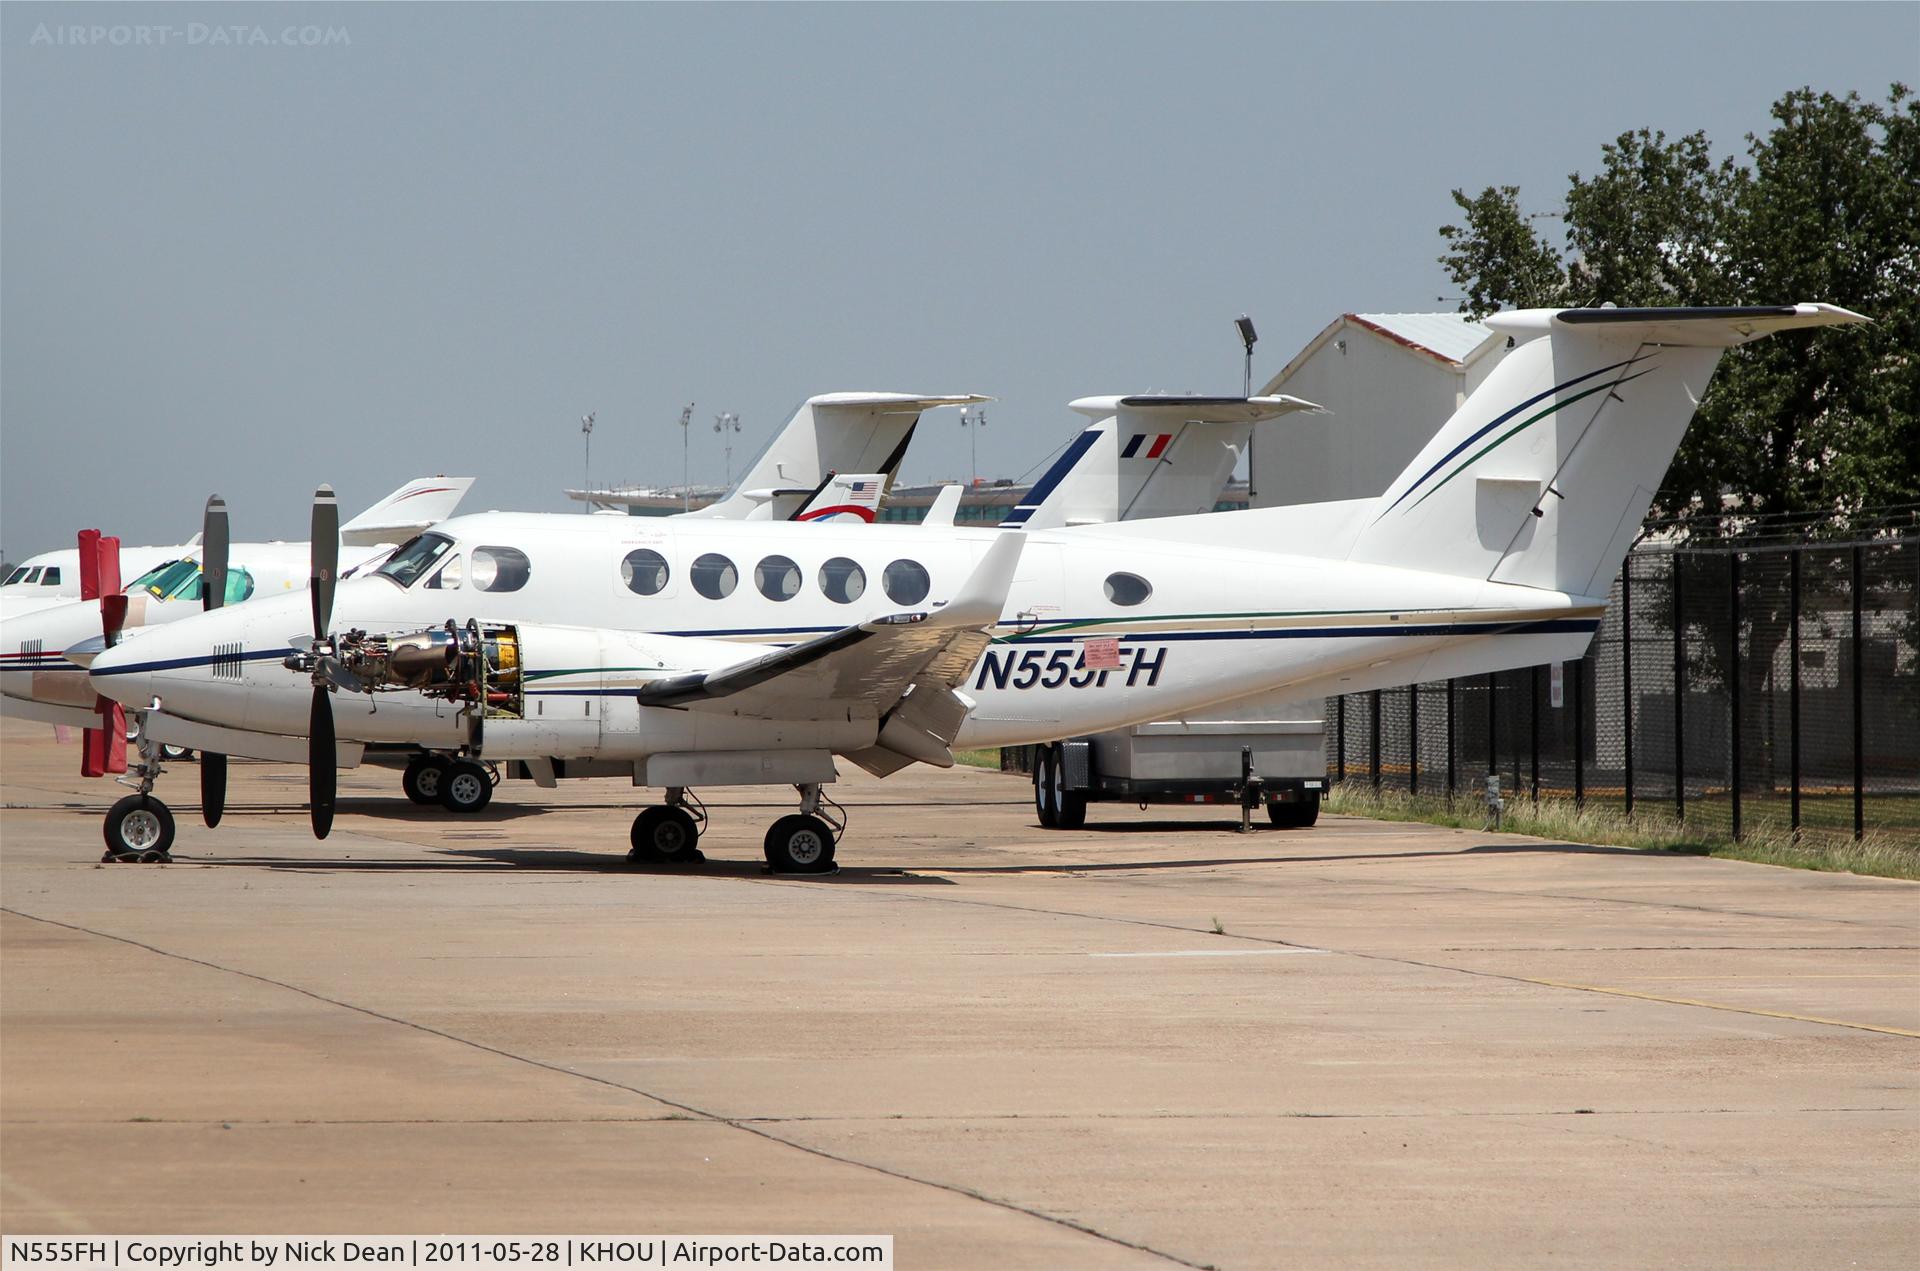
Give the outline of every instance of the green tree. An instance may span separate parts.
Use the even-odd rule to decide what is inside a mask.
[[[1895,84],[1885,105],[1799,88],[1774,103],[1772,130],[1747,137],[1747,163],[1715,159],[1703,132],[1668,141],[1664,133],[1640,129],[1604,146],[1597,174],[1570,176],[1564,211],[1566,251],[1554,248],[1522,213],[1518,187],[1490,187],[1475,198],[1453,191],[1465,222],[1440,229],[1449,249],[1439,260],[1465,295],[1461,310],[1481,315],[1496,308],[1565,305],[1758,304],[1824,299],[1873,317],[1872,326],[1791,333],[1733,351],[1725,360],[1655,502],[1656,516],[1717,525],[1761,513],[1843,514],[1865,506],[1920,500],[1920,103]]]

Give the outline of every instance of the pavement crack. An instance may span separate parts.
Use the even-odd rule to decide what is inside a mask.
[[[166,949],[126,936],[29,913],[9,906],[0,906],[0,913],[128,946],[162,957],[278,988],[323,1004],[414,1031],[530,1067],[632,1094],[689,1115],[820,1159],[973,1200],[1197,1271],[1210,1271],[1208,1265],[1104,1231],[1090,1225],[951,1182],[942,1181],[830,1151],[779,1135],[764,1127],[677,1101],[641,1088],[548,1062],[351,1002],[272,977]]]

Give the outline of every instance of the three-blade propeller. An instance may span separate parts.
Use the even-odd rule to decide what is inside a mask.
[[[203,611],[211,611],[224,606],[230,543],[230,531],[228,513],[224,500],[216,494],[209,498],[204,513],[202,537],[202,595]],[[228,775],[228,755],[202,751],[200,758],[200,778],[203,821],[208,828],[216,827],[223,817]]]

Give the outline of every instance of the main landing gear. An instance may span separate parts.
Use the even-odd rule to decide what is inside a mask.
[[[454,813],[465,814],[478,812],[488,805],[499,779],[497,769],[472,760],[429,753],[414,756],[403,773],[402,786],[407,798],[417,805],[430,806],[436,805]]]
[[[164,770],[161,746],[142,729],[136,743],[139,760],[129,766],[129,774],[116,780],[136,787],[137,793],[122,798],[109,809],[103,827],[106,849],[102,863],[168,863],[175,836],[174,818],[166,805],[151,794],[154,783]]]
[[[846,824],[845,810],[823,794],[818,783],[796,786],[801,798],[800,813],[779,818],[767,831],[763,846],[765,859],[774,873],[832,873],[835,848]]]
[[[668,787],[666,804],[645,809],[636,817],[630,833],[631,847],[627,858],[636,863],[692,863],[706,860],[696,845],[708,818],[704,805],[683,787]]]
[[[774,873],[816,874],[832,872],[835,848],[847,824],[844,810],[823,794],[818,784],[796,786],[801,798],[799,813],[778,818],[766,833],[763,848],[768,867]],[[634,863],[653,864],[695,863],[706,859],[698,847],[699,837],[709,822],[706,810],[697,798],[682,786],[667,789],[667,803],[640,811],[633,824],[628,859]]]

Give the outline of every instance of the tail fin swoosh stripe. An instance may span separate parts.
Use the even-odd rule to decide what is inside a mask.
[[[1582,391],[1531,416],[1474,453],[1426,491],[1412,507],[1416,508],[1476,461],[1528,427],[1560,410],[1594,394],[1616,388],[1648,373],[1652,368]]]
[[[1060,484],[1101,435],[1089,429],[1076,436],[1067,449],[1036,485],[1028,493],[1021,505],[1021,509],[1040,506],[1056,486]],[[1000,524],[1004,526],[1018,524],[1030,518],[1033,512],[1017,510]]]
[[[1552,387],[1520,403],[1471,434],[1438,460],[1383,511],[1381,517],[1395,508],[1437,472],[1485,435],[1527,409],[1565,390],[1595,377],[1629,366],[1652,354],[1641,354],[1620,362],[1594,370]]]

